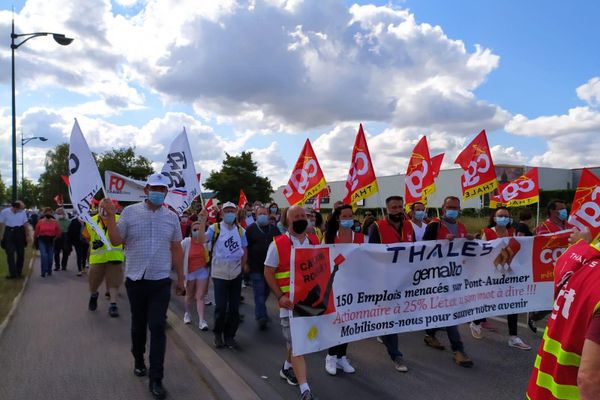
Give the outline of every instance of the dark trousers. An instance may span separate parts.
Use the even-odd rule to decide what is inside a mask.
[[[40,253],[41,262],[41,275],[43,276],[52,274],[52,263],[54,246],[53,245],[53,240],[50,238],[38,238],[38,245]]]
[[[149,373],[150,378],[158,380],[163,379],[164,369],[164,362],[166,346],[166,336],[165,332],[166,322],[166,314],[170,298],[171,278],[156,280],[143,280],[134,281],[128,278],[125,284],[129,300],[132,317],[131,325],[132,353],[136,362],[141,363],[144,359],[147,337],[147,330],[150,329],[150,351],[149,360],[150,364]]]
[[[22,273],[24,261],[24,251],[26,244],[25,231],[23,227],[12,228],[10,227],[5,227],[4,238],[5,249],[9,275],[11,277],[20,277]]]
[[[426,330],[426,334],[430,336],[435,336],[436,332],[441,329],[445,329],[447,333],[451,346],[452,351],[456,352],[457,351],[464,352],[464,346],[461,339],[460,334],[458,330],[458,326],[448,326],[444,328],[440,328],[428,329]]]
[[[54,257],[55,269],[62,267],[63,270],[66,269],[68,258],[70,254],[71,250],[71,245],[66,232],[59,237],[57,237],[54,243]],[[60,258],[62,253],[62,259]]]
[[[345,343],[329,348],[328,353],[328,355],[332,356],[336,356],[339,358],[346,356],[347,352],[348,343]]]
[[[267,299],[270,293],[270,289],[265,280],[263,273],[257,272],[251,272],[250,274],[254,296],[255,310],[255,316],[256,320],[266,320],[268,317],[267,311],[266,304]]]
[[[398,335],[396,334],[389,334],[391,335],[386,335],[382,336],[382,338],[383,342],[386,347],[388,354],[392,360],[394,360],[398,357],[403,357],[402,353],[399,351],[398,346]]]
[[[232,280],[228,280],[213,278],[215,302],[215,318],[214,331],[215,335],[222,335],[226,338],[233,338],[237,331],[239,323],[239,310],[241,291],[242,274]]]
[[[74,245],[75,250],[76,254],[76,258],[78,271],[82,271],[85,267],[87,259],[87,253],[89,248],[89,244],[88,243],[84,241],[80,241]]]

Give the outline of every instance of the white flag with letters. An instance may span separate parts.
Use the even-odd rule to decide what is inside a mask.
[[[106,170],[105,173],[105,183],[107,191],[106,195],[112,199],[119,201],[133,202],[137,202],[145,200],[147,196],[144,192],[146,182],[137,180],[117,173],[112,171]]]
[[[166,162],[163,167],[161,173],[169,178],[169,192],[164,202],[172,207],[180,214],[189,207],[196,196],[200,195],[200,190],[193,159],[185,127],[182,132],[172,142],[168,153]]]

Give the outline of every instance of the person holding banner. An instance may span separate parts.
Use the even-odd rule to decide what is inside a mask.
[[[353,208],[349,205],[342,205],[333,212],[332,217],[327,227],[324,239],[324,244],[353,243],[360,244],[365,242],[365,236],[361,233],[355,233],[352,229],[354,222]],[[341,369],[346,373],[355,373],[355,368],[349,362],[346,356],[347,352],[348,343],[344,343],[330,348],[326,357],[325,364],[326,372],[331,375],[336,375],[337,369]]]
[[[386,199],[387,217],[383,220],[379,220],[374,222],[369,231],[369,243],[379,243],[386,244],[402,242],[414,242],[414,235],[411,223],[405,218],[404,207],[404,199],[400,196],[391,196]],[[395,333],[382,336],[382,340],[393,363],[396,370],[400,372],[408,372],[408,368],[403,359],[403,355],[398,348],[398,335]]]
[[[169,179],[164,174],[156,173],[148,177],[144,191],[148,200],[128,206],[124,209],[117,224],[115,217],[115,206],[109,198],[102,199],[101,206],[105,213],[108,235],[111,243],[115,245],[124,245],[126,260],[126,287],[132,315],[131,322],[132,353],[135,362],[134,374],[141,377],[147,374],[144,358],[146,347],[147,330],[150,329],[150,352],[149,389],[155,399],[166,399],[167,392],[162,384],[166,346],[166,315],[170,299],[171,282],[170,275],[173,268],[177,276],[175,291],[178,295],[184,294],[183,253],[181,245],[182,238],[179,220],[176,214],[163,206],[168,190]]]
[[[287,233],[277,236],[270,245],[266,255],[264,273],[265,279],[278,301],[280,309],[280,318],[283,334],[287,347],[287,357],[280,371],[280,377],[285,380],[291,385],[300,385],[301,400],[311,400],[315,399],[307,381],[307,370],[304,356],[293,356],[290,326],[290,316],[294,307],[289,297],[290,287],[290,260],[293,247],[306,247],[320,243],[315,235],[306,233],[308,222],[305,210],[302,206],[292,206],[283,214],[286,218],[283,223]]]
[[[423,240],[452,240],[455,238],[464,238],[473,239],[474,235],[468,234],[465,226],[457,220],[459,216],[460,208],[460,201],[458,197],[454,196],[449,196],[444,199],[442,209],[443,219],[435,218],[428,224],[424,235]],[[473,362],[467,355],[464,350],[464,346],[457,326],[453,325],[445,328],[453,353],[454,362],[461,367],[473,367]],[[435,335],[439,328],[427,329],[424,341],[426,345],[439,350],[444,350],[445,348],[438,340]]]

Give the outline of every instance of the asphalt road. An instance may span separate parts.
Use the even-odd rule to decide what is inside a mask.
[[[373,338],[349,344],[348,356],[358,372],[350,375],[340,372],[332,378],[324,370],[325,351],[307,356],[311,389],[322,399],[409,399],[413,400],[448,399],[459,399],[463,400],[488,398],[512,400],[523,398],[540,338],[526,328],[519,327],[521,337],[534,348],[528,352],[508,347],[506,323],[494,320],[490,322],[498,329],[496,333],[486,331],[484,339],[478,340],[473,338],[467,325],[461,326],[460,330],[466,350],[475,363],[472,369],[462,368],[454,364],[445,332],[438,332],[438,338],[449,348],[443,352],[423,345],[423,333],[417,332],[399,335],[400,348],[410,369],[408,373],[396,372],[383,346]],[[285,356],[285,347],[278,322],[278,312],[274,299],[270,298],[268,311],[273,320],[268,331],[259,331],[255,322],[252,289],[248,287],[242,290],[246,300],[240,309],[246,320],[240,326],[237,339],[242,349],[238,351],[224,349],[214,350],[264,399],[294,399],[299,397],[298,388],[290,386],[278,377],[278,373]],[[212,346],[213,336],[211,332],[200,332],[195,321],[188,328]],[[183,303],[181,297],[173,300],[171,308],[179,316],[183,316]],[[212,328],[213,307],[207,307],[207,321]]]

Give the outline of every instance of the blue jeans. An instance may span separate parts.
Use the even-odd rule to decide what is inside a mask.
[[[445,329],[447,333],[451,346],[452,351],[456,352],[457,351],[464,352],[464,347],[458,330],[458,326],[448,326],[445,328],[438,328],[430,329],[426,330],[426,334],[430,336],[434,336],[437,331],[441,329]]]
[[[241,291],[242,273],[233,280],[226,280],[217,278],[213,278],[214,293],[215,299],[215,320],[213,332],[217,335],[222,335],[226,338],[233,338],[237,331],[239,323],[239,310]]]
[[[51,240],[38,239],[38,245],[40,253],[41,263],[41,275],[52,275],[52,263],[53,259],[54,245]]]
[[[266,302],[270,292],[270,288],[266,283],[263,273],[251,272],[250,275],[251,280],[254,294],[255,312],[255,316],[256,320],[264,320],[268,318],[266,306]]]
[[[394,360],[398,357],[403,357],[403,354],[399,351],[398,346],[398,335],[394,333],[395,334],[386,335],[382,336],[382,338],[383,342],[386,347],[388,354],[392,360]]]

